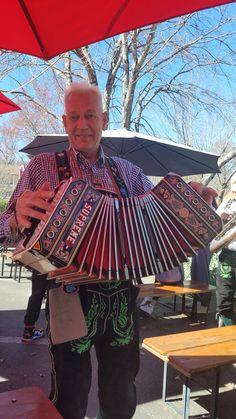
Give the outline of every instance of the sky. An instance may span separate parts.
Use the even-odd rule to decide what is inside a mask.
[[[21,67],[15,69],[11,74],[12,75],[0,79],[0,90],[10,91],[14,89],[19,90],[20,85],[23,85],[26,90],[30,92],[34,77],[36,77],[40,81],[47,77],[48,72],[44,73],[44,63],[40,60],[37,61],[42,65],[36,71],[31,68],[27,70]],[[204,85],[212,92],[221,92],[221,94],[230,99],[235,98],[236,86],[236,79],[235,66],[224,68],[222,64],[222,73],[227,70],[230,79],[227,81],[219,74],[209,74],[209,77],[205,76]],[[153,106],[149,111],[147,118],[149,123],[153,125],[156,131],[160,133],[161,136],[172,138],[177,142],[179,139],[174,129],[167,124],[163,117],[162,111],[153,104]],[[209,23],[210,19],[217,13],[219,13],[217,9],[210,9],[206,11],[199,12],[199,25],[206,27]],[[206,113],[200,112],[195,117],[195,122],[199,119],[198,129],[204,131],[207,124],[209,126],[209,121]],[[227,6],[229,16],[236,16],[236,4],[234,3]],[[10,121],[14,120],[14,114],[0,116],[0,125],[6,121]],[[217,128],[219,132],[224,131],[224,127],[220,126],[220,122],[216,117],[216,121],[212,121],[215,127],[219,124]],[[170,72],[174,72],[179,64],[178,60],[171,65],[168,70]],[[219,43],[212,46],[212,54],[218,54]],[[191,74],[196,78],[196,84],[198,81],[198,75],[197,70]],[[165,22],[160,25],[164,33],[167,26]],[[7,95],[17,103],[19,99],[9,94]],[[104,53],[106,53],[105,42],[98,44],[103,46]],[[103,76],[101,75],[99,81],[102,88],[103,83]],[[210,132],[214,128],[209,127],[208,132],[209,140],[210,142]],[[233,108],[231,106],[229,109],[229,117],[230,119]],[[235,23],[230,29],[232,32],[236,30]],[[92,47],[95,54],[97,47],[96,43]],[[186,38],[191,35],[191,27],[189,30],[189,34],[185,33]],[[58,105],[58,114],[62,112],[60,105]],[[232,38],[232,43],[235,42],[235,34]],[[177,120],[179,115],[175,115]],[[223,47],[223,40],[222,38],[222,49]],[[183,84],[185,80],[183,75]],[[1,54],[0,56],[0,64],[1,62]],[[1,71],[1,63],[0,65],[0,73]],[[166,123],[166,128],[163,127]],[[34,57],[32,61],[36,60]],[[166,71],[164,67],[163,71]],[[51,61],[53,62],[57,59]]]

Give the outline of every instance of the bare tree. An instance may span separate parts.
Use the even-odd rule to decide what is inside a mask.
[[[104,95],[104,106],[109,115],[109,127],[131,129],[170,138],[176,141],[221,154],[223,168],[227,174],[231,169],[236,153],[232,146],[235,133],[235,96],[234,92],[235,82],[233,71],[236,59],[235,36],[235,17],[232,12],[233,8],[229,6],[184,16],[177,19],[143,28],[85,47],[69,52],[48,63],[17,54],[4,52],[0,65],[0,88],[2,78],[11,77],[15,99],[19,98],[25,113],[25,126],[21,141],[26,141],[40,131],[54,132],[62,129],[60,117],[62,112],[63,92],[66,85],[78,79],[87,79],[92,83],[100,85]],[[29,84],[21,82],[23,87],[14,81],[16,61]],[[20,122],[15,114],[8,118],[16,125]],[[224,146],[227,137],[227,147]]]

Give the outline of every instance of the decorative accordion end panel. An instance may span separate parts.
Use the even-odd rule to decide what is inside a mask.
[[[221,219],[215,212],[182,178],[177,175],[170,173],[155,187],[143,195],[127,198],[115,198],[107,194],[102,193],[79,179],[71,179],[62,183],[55,193],[53,200],[55,207],[47,222],[40,222],[25,232],[25,238],[21,240],[14,253],[13,258],[28,266],[48,275],[49,279],[54,278],[58,281],[82,283],[133,279],[157,274],[172,269],[188,259],[196,250],[207,246],[222,229]]]

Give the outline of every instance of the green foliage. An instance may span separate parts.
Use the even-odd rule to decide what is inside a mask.
[[[7,202],[7,201],[1,198],[0,199],[0,213],[1,215],[4,210],[6,206]]]
[[[216,286],[216,281],[218,265],[218,255],[217,253],[213,253],[210,264],[210,284]]]

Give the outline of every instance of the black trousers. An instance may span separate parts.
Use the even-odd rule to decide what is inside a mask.
[[[224,248],[219,257],[219,262],[217,279],[216,286],[217,312],[222,315],[235,322],[234,305],[234,297],[236,290],[236,251],[231,251]]]
[[[31,294],[28,300],[28,303],[25,316],[24,317],[24,321],[25,325],[30,326],[34,326],[37,321],[39,317],[41,307],[43,299],[44,298],[47,287],[48,282],[46,278],[47,278],[47,275],[42,275],[38,273],[35,271],[33,271],[32,276],[32,285]]]
[[[139,369],[139,339],[136,306],[137,289],[130,283],[126,281],[124,283],[96,285],[80,287],[80,296],[86,320],[88,332],[87,336],[74,341],[56,345],[51,345],[50,350],[52,361],[52,389],[50,398],[64,419],[84,419],[86,414],[89,390],[90,391],[92,370],[91,366],[90,349],[94,345],[98,363],[98,394],[100,410],[99,414],[102,419],[131,419],[136,409],[136,393],[134,381]]]

